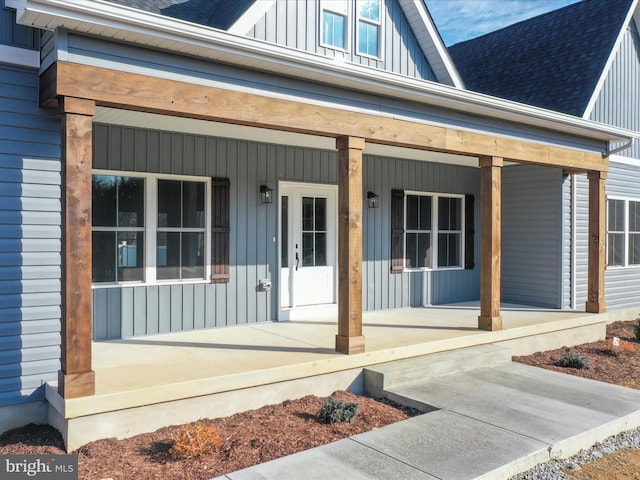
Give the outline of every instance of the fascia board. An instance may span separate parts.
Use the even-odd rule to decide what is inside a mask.
[[[409,22],[421,48],[429,63],[436,67],[437,72],[444,72],[445,77],[438,80],[463,90],[464,86],[462,79],[449,55],[448,51],[442,40],[423,0],[398,0],[398,3]],[[433,45],[433,49],[429,48]]]
[[[231,34],[220,30],[112,4],[101,0],[7,0],[23,8],[19,22],[39,28],[52,29],[74,25],[73,30],[89,33],[98,27],[102,35],[126,41],[128,32],[134,33],[149,47],[162,42],[163,48],[182,53],[196,54],[202,57],[238,65],[346,87],[419,103],[522,124],[603,141],[626,141],[638,137],[638,133],[560,113],[493,97],[434,82],[425,81],[342,62],[316,55]]]
[[[637,25],[640,18],[639,0],[633,0],[625,19],[619,32],[613,47],[602,71],[595,88],[585,109],[583,116],[586,119],[590,118],[598,98],[601,92],[612,65],[618,52],[627,29],[633,18],[635,18]]]
[[[252,6],[248,8],[246,12],[228,29],[228,33],[240,35],[245,35],[276,2],[276,0],[256,0]]]

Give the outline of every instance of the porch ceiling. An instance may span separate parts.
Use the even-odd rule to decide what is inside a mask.
[[[335,150],[335,138],[239,125],[189,118],[172,116],[106,107],[97,107],[94,122],[99,123],[184,133],[230,138],[284,145],[296,146],[331,150]],[[474,157],[406,148],[389,145],[366,143],[364,153],[366,154],[463,166],[478,167],[478,160]]]

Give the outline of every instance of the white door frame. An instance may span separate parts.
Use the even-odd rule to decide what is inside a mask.
[[[278,316],[278,321],[337,315],[338,283],[338,185],[284,181],[278,181],[278,240],[277,244],[278,260],[278,284],[277,288]],[[291,195],[294,191],[307,192],[311,195],[326,193],[333,197],[333,207],[329,213],[333,215],[333,234],[326,239],[333,242],[333,280],[334,290],[333,294],[334,302],[330,303],[308,306],[282,307],[282,296],[284,292],[282,261],[282,201],[283,193]],[[287,287],[290,295],[295,295],[294,276],[289,274]],[[288,226],[289,251],[291,252],[293,247],[293,221]],[[293,203],[289,202],[290,216]],[[289,261],[289,269],[293,266]],[[328,214],[327,222],[331,221]]]

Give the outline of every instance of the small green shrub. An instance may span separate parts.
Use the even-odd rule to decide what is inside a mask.
[[[556,366],[565,367],[579,369],[589,369],[589,359],[576,352],[570,351],[566,351],[563,355],[561,359],[556,362]]]
[[[320,420],[326,423],[348,422],[353,423],[359,411],[359,405],[354,402],[348,402],[342,401],[333,397],[325,399],[323,407],[317,415]]]
[[[640,318],[637,319],[638,323],[634,326],[634,331],[636,339],[636,340],[640,341]]]

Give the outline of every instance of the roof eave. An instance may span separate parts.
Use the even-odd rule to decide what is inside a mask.
[[[237,65],[317,81],[321,79],[328,83],[480,116],[490,117],[606,142],[628,141],[640,137],[638,133],[556,112],[472,92],[441,84],[416,79],[346,63],[232,34],[212,28],[116,5],[100,0],[6,0],[7,6],[17,9],[20,23],[44,29],[66,28],[85,33],[99,28],[102,35],[126,41],[128,33],[145,40],[145,47],[162,42],[163,48]],[[172,40],[168,48],[167,40]]]

